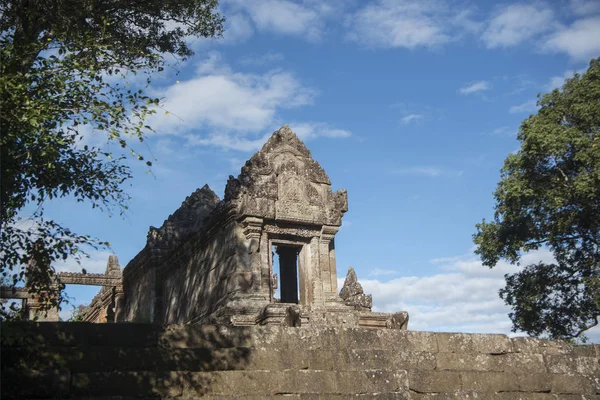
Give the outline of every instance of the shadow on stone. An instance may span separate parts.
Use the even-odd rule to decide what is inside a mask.
[[[249,363],[251,339],[248,330],[241,327],[235,329],[211,326],[128,324],[115,324],[105,325],[82,323],[61,324],[57,323],[3,323],[1,338],[2,399],[59,398],[74,398],[96,396],[141,396],[145,398],[179,396],[185,391],[189,395],[199,396],[210,392],[215,376],[214,371],[242,370]]]

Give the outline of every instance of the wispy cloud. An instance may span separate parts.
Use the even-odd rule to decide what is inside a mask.
[[[490,333],[500,333],[511,334],[511,323],[508,316],[510,310],[498,296],[498,292],[505,284],[504,274],[517,272],[521,268],[501,261],[493,270],[483,266],[478,258],[471,251],[468,254],[452,257],[445,257],[432,260],[439,267],[434,273],[421,276],[407,276],[390,279],[365,279],[358,276],[365,292],[373,295],[374,311],[386,312],[408,311],[410,316],[409,328],[416,330]],[[522,263],[527,264],[542,261],[547,262],[552,261],[552,254],[546,250],[538,250],[526,255]],[[600,342],[600,328],[595,328],[588,333],[591,341]]]
[[[163,106],[167,112],[161,111],[151,117],[150,123],[159,135],[175,135],[185,138],[189,146],[212,146],[241,151],[252,151],[261,147],[270,133],[282,124],[279,114],[282,110],[301,107],[312,103],[319,92],[315,89],[305,86],[291,72],[280,69],[272,69],[263,73],[253,73],[236,71],[224,61],[220,53],[212,51],[208,57],[196,65],[195,73],[190,79],[173,84],[156,91],[156,95],[165,99]],[[343,138],[350,136],[350,131],[334,127],[326,123],[312,121],[292,123],[292,128],[305,139],[312,139],[320,137]]]
[[[412,122],[416,122],[423,119],[425,117],[421,114],[411,114],[404,116],[401,120],[403,124],[408,124]]]
[[[397,168],[390,171],[393,175],[407,175],[429,177],[458,177],[463,174],[463,170],[456,170],[431,166],[418,166],[414,167],[407,167]]]
[[[490,84],[486,81],[478,81],[469,84],[463,87],[458,90],[460,94],[466,95],[479,92],[485,91],[490,89],[491,88]]]
[[[544,32],[551,30],[554,22],[554,14],[552,10],[542,4],[536,5],[516,4],[512,4],[498,10],[498,12],[490,19],[482,36],[482,40],[488,48],[507,47],[514,46],[531,39]]]
[[[561,28],[546,41],[544,48],[550,51],[567,53],[573,60],[580,61],[586,61],[600,54],[600,16],[596,16],[575,21],[574,23],[569,26]]]
[[[295,133],[303,140],[313,139],[318,137],[339,138],[346,138],[351,136],[351,132],[343,129],[334,128],[325,123],[311,122],[302,123],[294,122],[289,125]]]
[[[241,0],[224,0],[223,3],[231,12],[238,13],[243,13],[249,17],[258,31],[275,33],[300,37],[304,38],[310,41],[317,41],[321,39],[324,31],[324,19],[333,13],[333,7],[328,7],[317,2],[305,2],[299,3],[282,0],[255,0],[251,1]]]
[[[400,0],[396,1],[388,0],[380,0],[368,4],[349,17],[347,23],[349,30],[347,35],[348,39],[369,47],[379,47],[388,48],[401,47],[412,49],[419,47],[434,47],[451,41],[450,26],[444,22],[450,20],[451,13],[447,7],[434,1],[426,0],[420,1]]]
[[[512,113],[533,113],[537,111],[538,109],[537,104],[536,106],[537,101],[535,100],[530,100],[521,104],[510,107],[509,112]]]
[[[83,268],[88,273],[105,273],[109,256],[113,254],[112,252],[103,250],[92,250],[88,252],[89,258],[83,258],[80,265],[75,259],[69,258],[64,261],[58,261],[53,265],[57,272],[81,272]],[[121,265],[121,269],[125,266]]]

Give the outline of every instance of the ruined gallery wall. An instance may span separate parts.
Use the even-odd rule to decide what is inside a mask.
[[[390,329],[334,328],[312,327],[288,328],[273,326],[229,327],[190,325],[56,323],[4,323],[1,335],[2,398],[18,399],[41,398],[86,398],[108,396],[178,398],[261,398],[284,393],[286,398],[341,399],[359,393],[371,399],[433,400],[438,399],[479,399],[590,400],[600,398],[600,345],[573,346],[563,342],[497,335],[405,331]]]
[[[123,288],[125,295],[123,306],[123,310],[120,311],[120,322],[126,321],[131,322],[141,322],[148,323],[153,322],[155,295],[154,291],[156,266],[160,261],[159,256],[152,255],[150,250],[145,249],[140,253],[127,265],[123,272]]]
[[[250,264],[248,250],[241,226],[234,219],[230,210],[224,208],[214,213],[206,229],[188,240],[175,251],[170,254],[157,269],[157,281],[161,283],[157,290],[156,322],[172,324],[194,322],[206,323],[209,316],[216,310],[217,306],[224,306],[234,299],[236,292],[249,290],[251,286]]]
[[[146,245],[127,265],[123,271],[123,287],[125,295],[121,310],[119,310],[119,321],[140,322],[161,322],[155,308],[163,308],[160,302],[163,289],[165,275],[157,276],[157,270],[165,271],[169,269],[162,266],[168,257],[189,251],[189,245],[181,246],[199,232],[203,231],[208,218],[216,208],[220,201],[219,197],[206,185],[186,198],[179,209],[169,216],[160,228],[150,227]]]

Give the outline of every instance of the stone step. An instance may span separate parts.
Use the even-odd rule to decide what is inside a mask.
[[[137,371],[143,370],[168,371],[186,370],[191,371],[255,370],[304,369],[351,371],[369,369],[398,369],[402,370],[508,372],[531,374],[550,373],[558,374],[575,372],[586,375],[600,376],[600,364],[596,357],[578,357],[521,353],[488,354],[435,353],[400,350],[362,350],[358,349],[312,350],[236,347],[217,349],[195,348],[180,348],[172,349],[156,347],[149,348],[89,347],[50,347],[36,348],[8,347],[0,350],[3,366],[25,365],[35,370],[50,366],[66,368],[75,373],[84,372]]]
[[[371,370],[355,371],[282,370],[280,371],[230,371],[208,372],[183,372],[179,371],[163,372],[142,371],[136,372],[84,373],[71,375],[70,395],[74,397],[89,396],[122,396],[199,397],[208,395],[229,396],[247,395],[260,396],[306,394],[324,395],[335,394],[345,395],[379,393],[408,393],[407,371]]]
[[[270,348],[308,350],[336,350],[346,348],[361,350],[386,350],[439,353],[488,354],[527,353],[551,355],[575,354],[581,356],[600,357],[600,345],[574,346],[559,342],[526,338],[509,338],[505,335],[479,335],[475,334],[405,331],[390,329],[370,329],[337,327],[327,328],[311,326],[296,328],[273,326],[229,327],[219,326],[131,324],[101,324],[79,323],[56,324],[50,323],[12,323],[3,325],[1,347],[70,347],[89,346],[93,347],[166,348],[197,348],[216,349],[238,347]]]
[[[4,366],[14,366],[20,363],[34,370],[50,366],[68,369],[74,373],[85,372],[136,371],[144,370],[165,371],[185,370],[190,371],[264,370],[301,369],[352,371],[371,369],[419,369],[432,370],[436,368],[436,357],[433,353],[399,351],[339,349],[341,350],[311,350],[258,348],[254,349],[240,347],[219,349],[193,348],[189,349],[141,348],[96,347],[57,347],[39,349],[5,348],[0,350],[0,356]]]

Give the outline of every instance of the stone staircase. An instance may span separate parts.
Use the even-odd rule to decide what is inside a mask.
[[[503,335],[478,335],[405,331],[386,329],[337,328],[229,327],[180,325],[53,323],[3,323],[2,328],[1,367],[1,397],[8,399],[60,398],[65,399],[194,398],[219,399],[261,399],[275,396],[294,399],[334,399],[357,398],[380,399],[600,399],[600,345],[570,346],[565,343],[523,338],[510,339]]]

